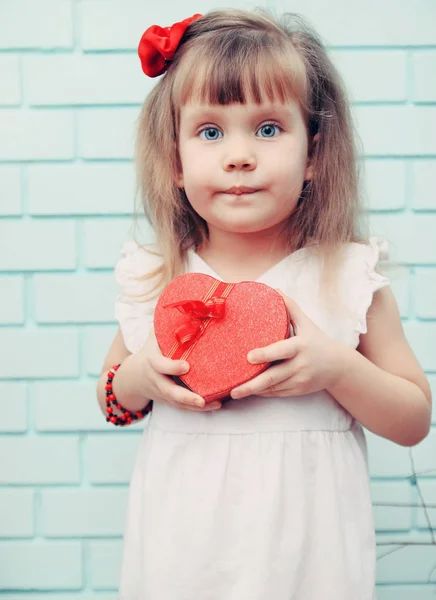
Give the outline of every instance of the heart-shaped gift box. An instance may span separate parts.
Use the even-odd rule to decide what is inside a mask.
[[[175,359],[187,360],[191,366],[189,372],[177,379],[208,402],[227,397],[231,390],[258,375],[268,367],[269,363],[253,365],[248,362],[247,355],[250,350],[266,346],[289,337],[292,329],[284,300],[279,293],[267,285],[250,281],[233,284],[222,282],[210,276],[198,273],[189,273],[175,278],[163,291],[157,303],[154,316],[154,324],[156,339],[163,355]]]

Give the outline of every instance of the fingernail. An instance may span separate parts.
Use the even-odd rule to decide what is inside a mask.
[[[205,405],[205,401],[201,399],[197,399],[195,402],[196,405],[200,407],[203,407]]]
[[[187,362],[183,362],[181,366],[182,372],[184,373],[188,372],[190,367],[188,363]]]
[[[255,361],[255,355],[253,353],[249,353],[247,356],[247,360],[252,363],[253,362]]]

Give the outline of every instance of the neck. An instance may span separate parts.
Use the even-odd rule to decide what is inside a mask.
[[[280,234],[277,228],[273,228],[259,232],[251,233],[235,233],[209,228],[209,240],[198,252],[204,259],[217,257],[224,262],[234,263],[236,256],[236,261],[240,264],[250,264],[254,262],[265,263],[277,261],[286,256],[289,252],[286,241]]]

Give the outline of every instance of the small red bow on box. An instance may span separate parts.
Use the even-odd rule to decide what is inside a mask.
[[[175,23],[170,27],[163,28],[157,25],[153,25],[146,30],[142,36],[138,48],[138,54],[141,61],[142,69],[147,76],[151,77],[155,77],[164,73],[168,67],[168,63],[172,60],[179,44],[188,26],[194,21],[204,15],[196,14],[195,15],[180,22]]]
[[[205,328],[205,321],[212,318],[221,319],[225,316],[225,298],[219,297],[213,297],[205,302],[198,300],[179,301],[165,305],[164,308],[176,308],[181,312],[189,316],[187,322],[180,326],[175,332],[177,340],[181,346],[185,347],[189,344],[192,344],[203,332]]]

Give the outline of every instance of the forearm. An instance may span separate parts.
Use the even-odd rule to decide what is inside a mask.
[[[415,383],[387,372],[372,363],[356,350],[343,346],[338,350],[341,363],[341,374],[327,390],[354,418],[369,430],[378,435],[404,446],[412,446],[424,439],[429,430],[431,419],[431,411],[430,404],[423,391]]]
[[[136,380],[136,375],[132,369],[132,359],[134,362],[134,355],[130,355],[124,360],[113,378],[113,390],[118,401],[123,407],[130,411],[135,412],[145,407],[150,401],[133,385]],[[97,385],[97,398],[102,411],[106,416],[106,391],[105,387],[107,382],[107,370],[102,373]],[[115,414],[123,414],[119,411],[115,411]]]

